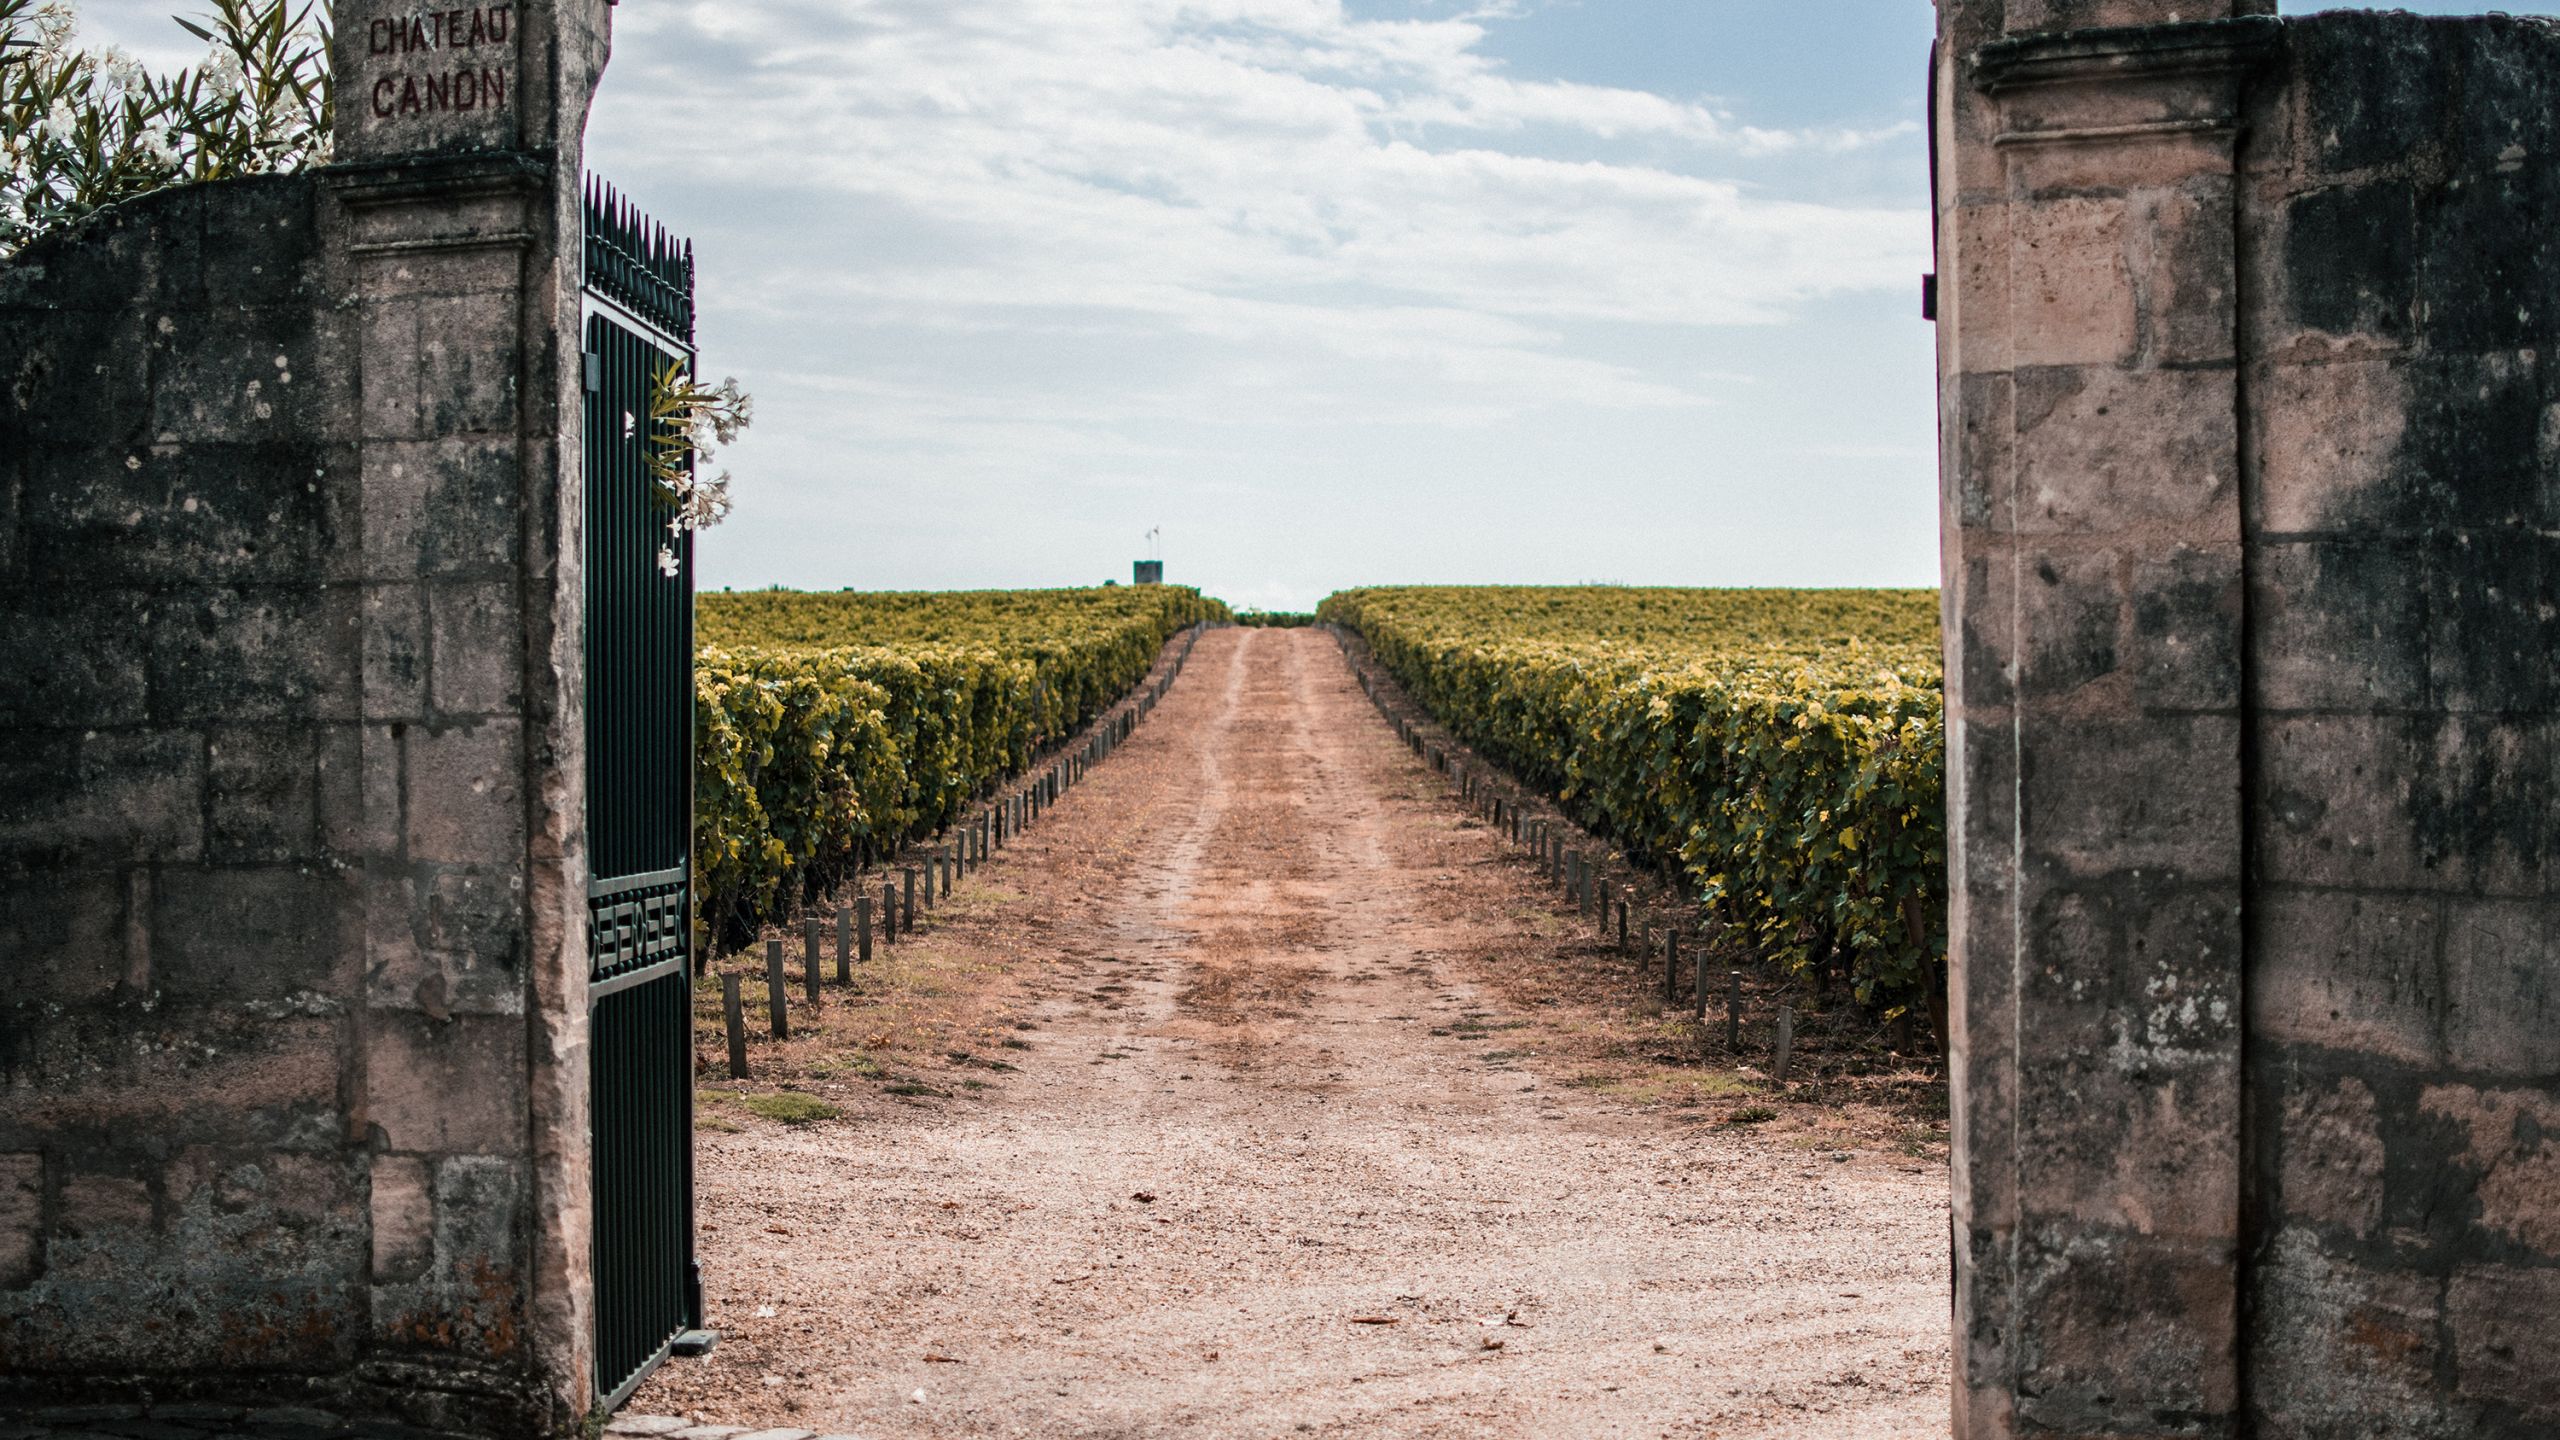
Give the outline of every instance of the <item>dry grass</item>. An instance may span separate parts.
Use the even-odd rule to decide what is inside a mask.
[[[703,1128],[735,1130],[751,1115],[797,1125],[833,1119],[864,1102],[889,1103],[991,1090],[1010,1065],[980,1058],[1025,1043],[1016,1036],[1033,999],[1023,981],[1043,971],[1038,919],[999,871],[969,876],[936,908],[919,907],[919,926],[890,946],[875,941],[872,962],[855,965],[852,985],[837,985],[832,921],[822,927],[821,1006],[808,1009],[799,933],[770,931],[745,952],[726,956],[707,968],[694,996],[697,1073],[708,1078],[696,1116]],[[740,973],[750,1078],[729,1080],[720,973]],[[771,1039],[763,940],[785,940],[789,1039]]]

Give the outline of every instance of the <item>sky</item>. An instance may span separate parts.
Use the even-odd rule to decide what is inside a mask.
[[[1929,586],[1937,575],[1932,335],[1917,306],[1929,250],[1922,100],[1933,13],[1927,0],[626,0],[588,133],[590,166],[696,245],[703,373],[736,376],[757,399],[754,428],[716,461],[734,475],[735,514],[699,542],[702,586],[927,589],[1125,582],[1157,529],[1167,576],[1244,606],[1299,609],[1348,584],[1434,582]],[[162,0],[85,0],[85,30],[171,62],[189,48]]]

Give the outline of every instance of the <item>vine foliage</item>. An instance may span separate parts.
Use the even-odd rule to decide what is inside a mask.
[[[1327,598],[1319,615],[1358,631],[1411,695],[1483,755],[1557,796],[1572,813],[1641,860],[1680,873],[1696,895],[1778,963],[1813,977],[1844,970],[1860,999],[1897,1015],[1942,993],[1946,949],[1943,688],[1934,591],[1679,590],[1614,587],[1405,587],[1349,590]]]
[[[724,939],[735,940],[848,874],[948,825],[1005,776],[1025,769],[1043,749],[1065,739],[1145,677],[1165,641],[1194,622],[1229,619],[1226,607],[1184,586],[1111,587],[1066,590],[921,593],[768,591],[701,595],[697,606],[695,837],[696,912]]]

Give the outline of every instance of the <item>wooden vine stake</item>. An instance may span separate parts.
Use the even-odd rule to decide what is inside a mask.
[[[820,930],[817,916],[808,913],[804,918],[804,987],[808,1005],[813,1011],[820,1006],[822,974]]]
[[[787,980],[785,969],[784,942],[779,939],[767,940],[766,957],[771,1038],[782,1041],[789,1037]]]
[[[741,985],[742,977],[737,971],[725,971],[721,975],[724,1018],[727,1042],[729,1075],[732,1079],[743,1080],[749,1078]]]

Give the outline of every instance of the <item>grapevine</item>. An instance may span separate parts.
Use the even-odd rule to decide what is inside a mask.
[[[1774,961],[1803,974],[1845,969],[1860,999],[1894,1014],[1927,1000],[1943,983],[1946,948],[1943,689],[1934,591],[1645,590],[1619,587],[1406,587],[1349,590],[1327,598],[1319,614],[1362,633],[1381,663],[1452,732],[1560,802],[1637,858],[1670,869]]]

